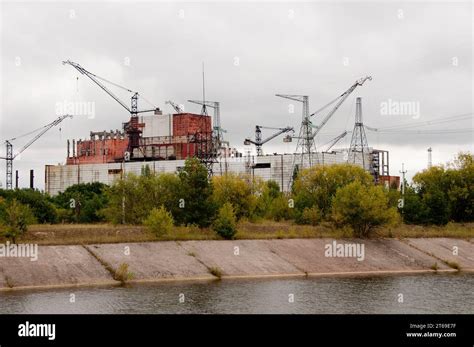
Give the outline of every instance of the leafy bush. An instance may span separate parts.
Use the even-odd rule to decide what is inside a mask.
[[[292,218],[292,211],[289,207],[288,204],[288,200],[285,196],[281,195],[271,200],[267,216],[271,218],[276,221],[279,221],[283,219],[287,220]]]
[[[216,208],[211,198],[212,192],[212,187],[208,180],[206,168],[195,157],[186,160],[184,169],[177,174],[154,174],[145,166],[140,176],[129,174],[114,183],[108,191],[109,206],[103,210],[103,215],[110,221],[114,223],[139,224],[147,217],[153,208],[163,206],[171,213],[175,222],[179,224],[195,224],[201,227],[209,226],[215,214]]]
[[[139,176],[132,174],[127,174],[124,178],[115,182],[107,192],[109,204],[102,212],[106,219],[114,223],[140,224],[150,213],[153,208],[163,206],[175,217],[179,212],[179,199],[181,195],[180,179],[175,174],[162,174],[158,175],[150,174]]]
[[[320,210],[315,206],[310,208],[306,207],[303,211],[299,220],[297,221],[301,224],[306,224],[315,226],[319,224],[320,223],[322,219],[322,215]]]
[[[446,174],[446,178],[448,182],[451,182],[447,194],[450,207],[451,219],[457,222],[469,222],[474,220],[474,156],[469,153],[459,153],[453,163],[449,164]]]
[[[222,176],[214,176],[212,179],[213,189],[212,198],[217,206],[222,206],[227,202],[232,204],[237,219],[244,217],[250,217],[255,208],[257,199],[252,192],[252,185],[248,185],[248,180],[244,177],[233,173],[229,173]]]
[[[55,223],[57,220],[57,216],[55,207],[50,198],[47,194],[45,194],[38,190],[28,189],[15,189],[13,190],[0,190],[0,197],[2,197],[6,200],[16,200],[23,205],[28,205],[37,222],[40,223]]]
[[[173,218],[170,212],[169,212],[162,206],[159,208],[153,208],[150,213],[148,217],[144,220],[143,224],[152,232],[156,235],[159,236],[165,235],[171,232],[174,224]]]
[[[411,187],[406,187],[404,197],[404,205],[401,210],[404,221],[409,224],[429,224],[429,209],[423,201],[419,194]]]
[[[300,217],[305,208],[317,207],[321,212],[323,218],[328,216],[331,211],[331,206],[332,200],[338,189],[347,185],[356,180],[365,186],[373,185],[373,179],[371,175],[362,168],[351,164],[335,164],[327,166],[316,166],[300,171],[293,185],[293,192],[295,203],[295,208]]]
[[[179,213],[176,218],[180,223],[188,225],[195,224],[201,227],[206,227],[210,225],[215,215],[218,206],[212,201],[213,188],[208,179],[208,173],[206,168],[197,158],[188,158],[185,162],[185,167],[179,174],[180,184],[183,193],[179,198],[185,202],[185,207],[179,209]]]
[[[255,180],[253,186],[258,195],[254,212],[255,216],[262,217],[273,218],[270,213],[271,206],[273,201],[281,196],[280,188],[277,182],[273,180],[269,180],[265,182],[261,183]]]
[[[377,226],[394,224],[398,222],[399,216],[395,207],[390,207],[387,194],[381,186],[364,186],[360,181],[356,181],[338,189],[333,199],[332,208],[332,219],[337,226],[351,226],[356,237],[368,237],[373,228]]]
[[[213,224],[213,229],[217,234],[226,239],[233,239],[236,233],[236,217],[233,208],[231,204],[227,202],[219,210],[218,215]]]
[[[474,220],[474,191],[472,188],[474,185],[474,160],[472,155],[467,153],[460,153],[453,163],[449,163],[445,166],[434,166],[428,169],[418,173],[413,177],[413,186],[408,189],[405,194],[405,202],[403,210],[404,222],[418,224],[428,224],[445,225],[451,220],[458,222],[468,222]]]
[[[104,221],[104,217],[100,211],[108,205],[108,197],[106,193],[108,188],[105,184],[98,182],[94,182],[92,183],[86,183],[76,184],[69,187],[63,192],[52,198],[52,200],[57,207],[57,218],[59,222],[92,223]]]
[[[10,201],[0,200],[0,230],[2,235],[12,240],[13,243],[16,243],[17,238],[18,238],[25,234],[28,228],[28,225],[36,222],[33,214],[30,208],[26,205],[21,204],[15,199]]]
[[[133,279],[134,276],[132,272],[129,271],[129,265],[126,263],[121,263],[115,272],[114,277],[115,280],[119,281],[123,284],[124,284],[128,281]]]

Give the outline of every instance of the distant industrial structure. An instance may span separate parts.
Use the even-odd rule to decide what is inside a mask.
[[[70,115],[62,115],[56,119],[52,122],[40,128],[22,135],[9,139],[5,141],[6,151],[6,156],[0,158],[6,160],[6,189],[13,189],[13,163],[14,159],[18,157],[22,153],[26,150],[52,128],[60,124],[64,119],[73,117]],[[32,134],[36,133],[34,137],[33,137],[15,153],[13,149],[13,142],[17,139],[32,135]],[[30,189],[34,189],[34,171],[30,169]],[[15,189],[18,189],[19,178],[18,171],[16,171],[15,176]]]
[[[293,128],[288,126],[279,128],[255,125],[255,139],[246,138],[243,144],[256,146],[256,155],[248,154],[244,156],[223,139],[225,131],[221,128],[219,102],[206,100],[203,75],[203,100],[187,100],[202,107],[200,114],[184,112],[184,107],[170,100],[165,103],[172,107],[175,113],[165,114],[157,107],[145,110],[138,110],[138,101],[139,93],[113,83],[86,70],[78,64],[70,61],[64,61],[88,77],[130,113],[130,120],[122,125],[122,129],[106,131],[91,131],[89,140],[67,140],[67,157],[65,165],[47,165],[45,169],[45,191],[54,195],[77,183],[100,182],[109,184],[129,173],[139,174],[144,166],[148,166],[153,173],[173,173],[183,169],[185,158],[196,157],[206,166],[209,176],[225,174],[229,172],[244,173],[267,180],[271,179],[279,183],[282,191],[289,191],[294,177],[299,170],[316,165],[326,165],[349,162],[362,167],[372,174],[376,183],[397,184],[400,178],[389,176],[389,158],[388,151],[374,149],[369,147],[362,121],[362,99],[357,97],[355,122],[350,149],[332,150],[336,143],[350,132],[346,131],[330,141],[327,151],[316,150],[315,139],[319,132],[341,105],[356,88],[372,78],[369,76],[356,81],[351,87],[320,109],[309,114],[309,96],[276,94],[277,96],[303,103],[301,126],[296,136]],[[287,154],[264,155],[262,145],[283,134],[285,143],[297,139],[296,152]],[[130,108],[106,87],[103,82],[110,83],[132,93]],[[312,117],[320,114],[329,107],[329,111],[321,118],[320,124],[313,124]],[[272,134],[262,139],[262,129],[277,130]],[[207,108],[213,108],[213,116],[208,114]],[[153,113],[147,115],[140,113]]]

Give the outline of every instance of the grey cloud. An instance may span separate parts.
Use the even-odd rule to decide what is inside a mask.
[[[388,99],[420,102],[421,120],[472,112],[472,15],[469,3],[304,3],[256,3],[248,2],[223,4],[209,3],[26,3],[2,3],[2,98],[0,139],[6,139],[46,124],[54,119],[55,104],[63,100],[84,100],[96,102],[96,119],[78,118],[64,122],[60,130],[53,129],[14,164],[20,170],[35,168],[40,182],[45,163],[54,164],[65,160],[65,139],[70,138],[86,138],[91,130],[117,129],[128,117],[126,111],[84,77],[80,75],[77,92],[76,71],[60,63],[65,59],[76,61],[91,71],[140,92],[167,112],[172,110],[163,103],[169,99],[185,104],[187,110],[199,113],[199,107],[187,104],[185,100],[201,98],[201,63],[205,61],[207,99],[221,101],[223,127],[228,130],[227,137],[233,145],[243,149],[242,139],[252,135],[255,124],[299,127],[300,107],[293,116],[287,113],[288,101],[274,97],[275,93],[309,94],[311,111],[318,108],[348,88],[356,78],[371,74],[375,79],[355,91],[327,125],[319,142],[324,143],[344,130],[352,129],[355,96],[362,96],[364,101],[364,120],[367,125],[378,127],[414,122],[410,117],[382,117],[379,105]],[[472,134],[414,135],[410,134],[382,135],[369,133],[369,142],[396,149],[395,167],[414,149],[422,153],[430,145],[464,149],[472,148]],[[430,129],[471,128],[473,121],[468,119],[457,123],[435,126]],[[278,138],[267,145],[268,152],[289,150]],[[4,165],[0,163],[0,181],[4,176]],[[452,66],[452,57],[457,57],[460,65]],[[15,57],[21,57],[21,66],[15,66]],[[128,103],[130,96],[116,92]],[[349,66],[342,65],[344,57],[349,58]],[[439,161],[448,161],[453,154],[443,157]],[[404,19],[398,19],[399,10],[403,11]],[[128,57],[131,64],[125,67],[124,59]],[[71,9],[76,16],[70,19]]]

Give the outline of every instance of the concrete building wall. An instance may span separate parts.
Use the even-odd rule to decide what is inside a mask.
[[[128,145],[128,139],[124,138],[107,138],[105,139],[78,141],[77,144],[76,156],[68,157],[66,162],[69,164],[93,164],[113,162],[122,159],[124,153],[127,149]]]
[[[47,165],[45,169],[45,191],[54,196],[72,185],[80,183],[100,182],[110,185],[114,180],[119,179],[126,173],[140,174],[143,166],[148,165],[153,173],[175,173],[184,167],[185,160],[163,160],[159,161],[137,162],[72,165]],[[231,172],[239,174],[247,174],[267,180],[275,180],[284,191],[289,191],[294,164],[301,166],[301,155],[283,154],[255,156],[236,158],[223,158],[214,164],[213,170],[215,175],[221,175]],[[334,152],[332,153],[321,153],[313,154],[312,161],[316,165],[328,165],[347,162],[347,155],[343,152]],[[370,153],[365,156],[366,169],[369,169]],[[309,167],[308,159],[305,155],[302,168]],[[362,166],[362,160],[355,164]]]
[[[146,124],[143,129],[142,137],[145,137],[172,136],[173,124],[173,119],[172,115],[168,114],[169,115],[154,115],[140,116],[140,123]]]

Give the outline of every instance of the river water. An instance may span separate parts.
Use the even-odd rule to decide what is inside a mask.
[[[205,282],[183,282],[152,284],[136,284],[124,287],[101,287],[26,291],[0,292],[0,313],[181,313],[320,313],[358,313],[362,314],[375,313],[474,313],[474,274],[424,274],[418,275],[359,277],[296,278],[288,279],[228,280]]]

